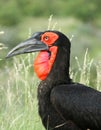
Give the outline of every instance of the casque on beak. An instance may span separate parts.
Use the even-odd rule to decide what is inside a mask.
[[[48,46],[39,40],[33,37],[30,38],[23,42],[19,44],[15,47],[7,54],[6,58],[9,58],[13,56],[21,54],[34,52],[44,50],[48,50]]]

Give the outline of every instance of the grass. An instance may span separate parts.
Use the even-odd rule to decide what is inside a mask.
[[[78,67],[78,69],[75,73],[75,77],[73,74],[72,78],[74,79],[74,81],[78,80],[76,79],[79,78],[78,81],[79,82],[85,84],[89,86],[90,84],[90,73],[93,62],[93,61],[94,60],[89,58],[88,49],[87,49],[85,53],[82,65],[80,63],[78,57],[75,57],[76,62]]]
[[[2,62],[4,63],[2,68],[0,70],[0,121],[0,130],[44,130],[43,126],[42,126],[40,118],[38,114],[37,95],[37,87],[39,83],[39,81],[36,76],[33,72],[33,58],[34,60],[36,54],[28,54],[26,55],[18,56],[11,59],[5,60],[1,59],[0,63],[1,62]],[[72,47],[72,56],[70,74],[74,81],[80,82],[89,85],[95,86],[95,89],[101,90],[101,60],[97,60],[100,61],[95,63],[95,59],[90,58],[89,53],[89,49],[86,49],[85,54],[83,52],[79,47],[79,51],[77,50],[80,56],[77,55],[75,58],[75,48],[78,48],[78,44],[74,44],[74,50]],[[67,21],[62,19],[61,26],[61,28],[66,25],[67,25]],[[48,28],[54,28],[55,25],[52,24],[49,18],[49,23]],[[72,41],[72,46],[74,42],[74,40],[78,42],[77,38],[74,37]],[[70,24],[70,23],[74,21],[72,20],[71,19],[68,23],[68,29]],[[70,26],[71,28],[75,28],[76,25],[72,25],[74,26]],[[22,28],[26,26],[23,22],[23,24]],[[85,33],[84,37],[89,34]],[[66,32],[66,28],[64,28],[64,32]],[[82,37],[81,35],[80,41],[82,41]],[[95,67],[95,71],[93,73],[92,69],[93,71]],[[82,24],[80,22],[78,26]],[[83,47],[83,42],[81,42]],[[81,58],[83,60],[78,60]],[[80,29],[77,29],[80,31],[81,27]],[[55,24],[57,25],[56,21]],[[78,32],[74,33],[77,34],[77,33]],[[70,36],[71,38],[71,33]],[[83,55],[80,54],[82,53]]]
[[[7,78],[6,82],[0,85],[0,93],[1,99],[0,97],[1,102],[0,109],[0,130],[36,130],[43,129],[40,119],[38,115],[37,100],[36,92],[36,88],[38,84],[38,79],[37,81],[36,76],[32,76],[31,71],[33,71],[32,68],[32,63],[31,58],[35,56],[30,54],[25,56],[14,58],[13,61],[13,67],[11,68],[7,67],[5,73],[8,78]]]

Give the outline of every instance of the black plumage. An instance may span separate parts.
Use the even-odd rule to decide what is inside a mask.
[[[71,44],[69,40],[65,35],[60,32],[56,31],[46,31],[44,32],[39,33],[41,34],[36,34],[39,36],[37,40],[39,41],[42,34],[46,32],[52,32],[58,35],[59,37],[55,42],[53,45],[58,47],[58,53],[57,53],[55,61],[50,72],[45,80],[41,81],[38,87],[38,96],[39,114],[42,120],[43,125],[44,125],[47,130],[88,130],[86,129],[95,130],[101,130],[101,93],[98,91],[94,89],[84,85],[83,84],[75,83],[71,80],[69,75],[70,57],[70,48]]]

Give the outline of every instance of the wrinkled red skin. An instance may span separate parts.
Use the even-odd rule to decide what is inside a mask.
[[[54,62],[56,58],[57,50],[58,52],[58,47],[54,46],[52,48],[51,46],[49,50],[51,54],[51,55],[50,57],[48,51],[41,51],[38,55],[34,62],[34,70],[36,73],[39,79],[43,80],[46,79],[46,78],[50,72]]]

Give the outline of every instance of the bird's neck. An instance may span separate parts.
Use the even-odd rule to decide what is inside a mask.
[[[43,51],[39,53],[34,63],[34,69],[37,75],[41,80],[45,80],[45,82],[49,82],[57,85],[58,84],[68,83],[70,82],[69,71],[69,66],[70,54],[70,50],[66,48],[60,47],[62,48],[55,47],[57,46],[54,46],[50,48],[49,52],[47,51]],[[50,51],[50,55],[49,53]]]
[[[69,74],[70,59],[70,50],[67,51],[67,49],[63,48],[59,49],[58,48],[58,52],[56,58],[56,59],[50,72],[48,76],[47,77],[46,81],[48,81],[52,83],[52,82],[57,85],[60,84],[70,83],[71,81]]]

